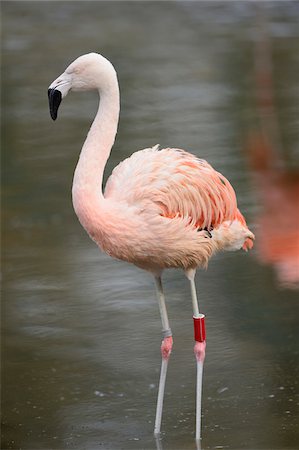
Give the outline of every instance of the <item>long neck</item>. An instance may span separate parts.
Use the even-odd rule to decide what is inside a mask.
[[[104,168],[109,157],[116,135],[120,108],[119,103],[119,90],[116,75],[109,82],[105,90],[99,91],[101,97],[98,110],[87,136],[81,151],[80,157],[75,171],[72,191],[74,208],[81,222],[85,221],[85,217],[89,222],[92,217],[92,211],[99,211],[100,206],[103,201],[102,184]]]

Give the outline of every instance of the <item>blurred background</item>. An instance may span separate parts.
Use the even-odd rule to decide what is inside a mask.
[[[160,320],[152,278],[137,268],[111,259],[100,252],[78,223],[71,204],[72,177],[81,147],[97,106],[95,93],[71,94],[62,103],[58,120],[54,124],[48,114],[47,87],[75,57],[87,52],[98,51],[110,59],[118,71],[122,104],[118,137],[106,169],[106,178],[117,163],[137,150],[157,144],[184,148],[207,160],[231,181],[237,193],[240,208],[257,238],[253,251],[221,254],[212,259],[207,272],[199,271],[196,280],[201,307],[207,317],[207,349],[203,393],[203,449],[298,449],[298,338],[299,178],[298,147],[299,3],[295,1],[256,2],[96,2],[2,1],[2,195],[3,274],[2,319],[2,449],[156,449],[152,434],[160,363]],[[168,271],[164,277],[170,320],[174,334],[174,350],[170,363],[164,410],[161,448],[170,450],[195,449],[194,430],[195,361],[193,354],[192,310],[188,282],[180,271]]]

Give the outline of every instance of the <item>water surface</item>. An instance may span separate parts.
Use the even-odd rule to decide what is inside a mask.
[[[260,39],[258,13],[254,3],[232,2],[15,2],[3,2],[3,169],[3,260],[4,278],[2,339],[3,401],[2,449],[156,449],[156,444],[152,436],[160,361],[160,320],[152,281],[149,275],[132,266],[113,260],[98,251],[79,224],[72,209],[70,193],[73,173],[79,152],[97,104],[93,93],[71,95],[62,103],[58,120],[53,124],[48,113],[47,88],[71,60],[84,52],[99,51],[111,59],[118,71],[122,97],[120,126],[115,147],[107,166],[106,177],[118,162],[136,150],[157,144],[184,148],[208,160],[231,181],[237,192],[240,207],[254,232],[261,236],[260,213],[264,211],[258,178],[249,164],[247,138],[249,131],[259,120],[255,100],[255,54]],[[254,251],[222,254],[211,260],[208,272],[198,272],[197,285],[201,308],[206,313],[208,342],[203,391],[203,449],[298,449],[298,290],[279,278],[274,263],[261,261],[259,238]],[[170,321],[174,334],[174,349],[169,368],[161,444],[164,450],[194,449],[194,422],[195,364],[193,354],[192,309],[188,283],[181,272],[169,271],[164,277]],[[287,167],[292,173],[298,170],[298,41],[298,2],[267,2],[262,10],[270,41],[275,104]]]

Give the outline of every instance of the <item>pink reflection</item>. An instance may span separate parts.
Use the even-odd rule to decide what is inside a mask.
[[[292,288],[299,288],[299,172],[276,167],[276,162],[271,148],[262,136],[257,134],[253,137],[253,133],[250,138],[250,144],[249,149],[251,160],[251,164],[255,174],[255,182],[261,205],[261,209],[257,218],[256,245],[257,250],[260,260],[264,263],[273,265],[280,284]]]
[[[259,32],[254,51],[255,63],[255,70],[254,74],[257,115],[259,123],[258,129],[249,133],[247,148],[256,188],[261,206],[257,219],[256,246],[258,255],[261,262],[272,265],[275,271],[280,285],[291,288],[299,288],[299,170],[288,168],[283,147],[281,143],[280,134],[273,96],[272,65],[270,41],[268,37],[266,23],[263,10],[259,8],[258,15]]]

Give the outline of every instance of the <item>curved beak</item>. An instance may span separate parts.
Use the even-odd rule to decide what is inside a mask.
[[[57,89],[53,88],[49,88],[48,91],[48,95],[50,114],[52,119],[56,121],[59,106],[61,102],[62,98],[62,93]]]
[[[71,88],[72,80],[70,74],[64,73],[59,76],[56,80],[52,82],[48,89],[48,96],[50,113],[52,120],[56,120],[59,107],[62,100],[67,94]]]

